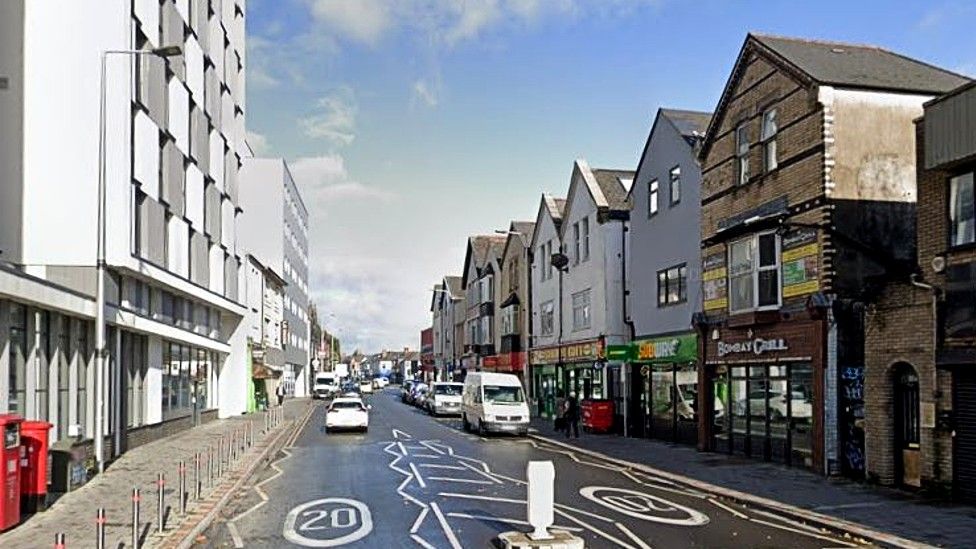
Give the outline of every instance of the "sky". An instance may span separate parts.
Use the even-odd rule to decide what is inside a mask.
[[[257,155],[286,158],[310,212],[310,293],[327,330],[337,333],[345,351],[418,348],[420,330],[430,325],[431,288],[446,274],[461,274],[467,236],[506,228],[511,220],[534,220],[542,192],[564,197],[575,158],[585,158],[593,167],[635,169],[657,107],[713,110],[748,31],[876,45],[967,75],[976,75],[976,2],[817,1],[621,0],[247,0],[247,139]]]

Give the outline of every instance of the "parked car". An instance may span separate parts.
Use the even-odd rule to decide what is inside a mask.
[[[359,384],[359,392],[362,394],[373,394],[373,386],[371,381],[367,380],[361,380]]]
[[[401,387],[401,401],[405,403],[408,402],[408,398],[410,394],[412,387],[415,382],[412,380],[405,380]]]
[[[484,372],[468,373],[465,379],[462,400],[462,421],[466,432],[475,429],[482,434],[490,432],[516,433],[523,437],[528,434],[529,420],[529,410],[520,380],[515,375]]]
[[[433,384],[429,395],[426,402],[426,408],[429,413],[433,415],[461,415],[462,399],[464,384],[456,382],[438,382]]]
[[[374,389],[382,389],[386,387],[389,383],[388,379],[384,377],[378,377],[373,379],[372,383]]]
[[[355,397],[341,397],[333,400],[328,409],[326,415],[325,428],[327,433],[340,429],[354,429],[367,432],[369,423],[369,411],[372,407],[363,403],[362,399]]]
[[[407,402],[413,405],[418,405],[418,399],[428,387],[425,383],[419,382],[413,385],[410,392]]]

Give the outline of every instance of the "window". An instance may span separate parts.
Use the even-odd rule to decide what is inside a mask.
[[[516,292],[519,286],[518,273],[518,258],[512,257],[508,265],[508,292]]]
[[[778,130],[777,110],[774,107],[763,112],[761,138],[763,147],[764,169],[767,173],[774,170],[778,167],[776,135]]]
[[[48,397],[49,383],[49,362],[51,358],[51,335],[50,331],[51,325],[51,313],[44,311],[34,311],[34,328],[37,344],[34,360],[35,374],[35,394],[33,419],[45,421],[48,419],[49,405]]]
[[[779,238],[774,232],[756,235],[734,242],[729,247],[729,286],[730,290],[729,303],[731,313],[779,306],[780,299]]]
[[[974,196],[974,173],[970,172],[950,179],[949,215],[951,228],[950,233],[950,245],[957,246],[976,242],[976,196]]]
[[[544,260],[546,263],[546,278],[550,280],[553,276],[553,268],[551,259],[553,251],[552,250],[552,239],[546,243],[546,252],[544,256]]]
[[[540,306],[540,324],[541,334],[545,336],[549,336],[553,335],[554,329],[554,303],[551,301],[547,301]]]
[[[590,328],[590,290],[588,289],[572,295],[573,317],[573,331]]]
[[[968,339],[976,336],[976,263],[971,262],[949,266],[946,270],[945,329],[945,337],[950,338],[964,338]]]
[[[75,404],[77,408],[76,416],[78,425],[80,426],[81,436],[86,436],[88,431],[87,425],[88,411],[88,403],[87,392],[89,369],[89,361],[91,357],[89,353],[88,335],[89,325],[86,323],[82,323],[77,332],[77,346],[76,350],[77,370],[77,396]]]
[[[588,217],[581,219],[582,245],[582,261],[586,261],[589,259],[590,251],[590,243],[589,218]]]
[[[518,309],[517,305],[512,305],[502,310],[502,335],[510,335],[519,333],[518,326]]]
[[[687,301],[687,269],[686,265],[682,264],[658,272],[658,306],[664,306],[671,305]]]
[[[681,198],[680,166],[674,166],[669,173],[670,197],[670,205],[673,206],[679,203]]]
[[[26,362],[27,358],[26,309],[23,305],[16,303],[9,303],[9,366],[8,389],[8,412],[26,415]]]
[[[72,321],[69,317],[61,316],[59,324],[57,334],[57,439],[64,439],[68,433],[70,394],[70,371],[71,335],[71,325]]]
[[[657,180],[652,180],[649,184],[648,207],[649,217],[655,215],[658,211],[658,206],[659,184]]]
[[[735,132],[736,144],[737,184],[742,185],[748,182],[750,176],[749,159],[749,147],[748,128],[746,123],[742,123],[737,127]]]
[[[577,264],[581,261],[580,248],[580,239],[581,235],[580,230],[580,223],[578,222],[573,224],[574,238],[574,252],[573,257],[576,264]]]

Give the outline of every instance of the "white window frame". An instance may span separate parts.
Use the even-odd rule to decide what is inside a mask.
[[[748,183],[751,176],[749,161],[749,155],[750,143],[748,137],[748,122],[742,122],[736,126],[735,131],[736,180],[736,184],[740,185],[744,185]]]
[[[592,314],[590,293],[590,289],[586,289],[572,294],[573,326],[573,331],[579,331],[589,329],[592,323]],[[582,302],[585,296],[585,303]]]
[[[579,221],[573,224],[574,244],[574,252],[573,256],[575,264],[579,264],[582,260],[581,253],[581,248],[580,244],[581,238],[581,232],[580,223]]]
[[[659,182],[656,178],[649,182],[648,201],[648,217],[652,217],[659,212]]]
[[[554,332],[554,302],[551,300],[541,303],[540,307],[540,333],[544,336],[551,336]]]
[[[776,170],[778,166],[777,136],[778,132],[778,116],[777,108],[771,107],[763,112],[762,117],[762,121],[761,140],[763,148],[763,166],[764,172],[770,172]]]
[[[670,169],[669,174],[669,206],[672,207],[680,203],[681,199],[681,169],[679,164]]]
[[[590,230],[589,217],[585,217],[581,220],[582,246],[582,261],[588,261],[590,257]]]
[[[734,314],[757,311],[776,310],[782,306],[783,297],[782,278],[781,238],[777,235],[775,230],[758,232],[731,242],[727,245],[727,263],[728,267],[727,280],[727,286],[729,294],[728,305],[730,314]],[[732,258],[732,249],[734,245],[746,241],[750,242],[752,252],[752,264],[750,274],[752,281],[752,301],[751,306],[739,309],[733,309]],[[759,273],[765,271],[772,271],[776,271],[777,287],[776,303],[759,306]],[[760,256],[759,241],[761,236],[773,235],[775,240],[774,263],[768,266],[760,266]]]

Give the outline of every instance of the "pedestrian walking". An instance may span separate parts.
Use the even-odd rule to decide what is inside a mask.
[[[570,396],[566,400],[564,418],[566,423],[565,432],[568,439],[570,436],[570,431],[572,431],[574,438],[579,438],[579,431],[580,409],[575,393],[570,393]]]
[[[278,403],[278,407],[282,407],[285,396],[284,384],[280,383],[279,382],[276,392]]]
[[[565,407],[566,402],[562,392],[558,390],[555,402],[554,413],[554,428],[557,433],[566,430]]]

